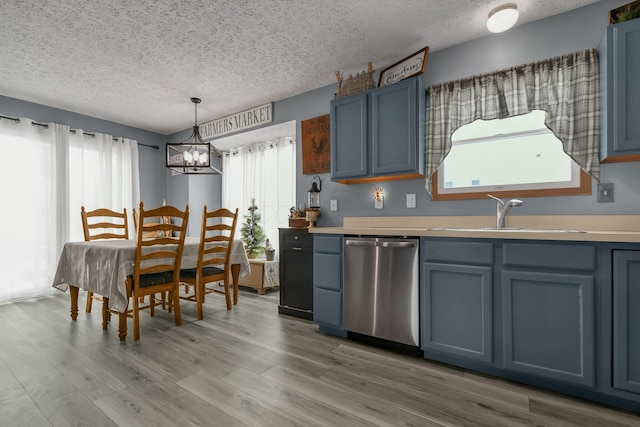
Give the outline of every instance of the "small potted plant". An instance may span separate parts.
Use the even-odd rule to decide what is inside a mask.
[[[255,199],[251,199],[251,203],[248,209],[249,213],[248,215],[243,215],[245,220],[241,228],[242,239],[248,258],[257,258],[264,250],[264,245],[266,237],[263,229],[260,224],[261,216],[258,212],[258,207],[255,202]]]
[[[269,261],[273,261],[274,259],[275,253],[275,249],[271,244],[269,239],[267,237],[264,249],[265,250],[266,260]]]

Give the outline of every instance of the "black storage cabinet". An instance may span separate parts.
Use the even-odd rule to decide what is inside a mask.
[[[278,313],[306,319],[313,320],[313,235],[305,228],[279,228],[280,267],[280,303],[278,307]]]

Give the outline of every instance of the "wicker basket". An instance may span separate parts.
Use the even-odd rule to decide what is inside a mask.
[[[304,218],[290,218],[288,219],[289,223],[289,227],[294,228],[306,228],[309,226],[309,222]]]

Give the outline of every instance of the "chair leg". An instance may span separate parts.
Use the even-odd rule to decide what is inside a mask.
[[[85,313],[90,313],[92,309],[92,306],[93,292],[89,291],[87,291],[86,298],[87,298],[86,303]]]
[[[152,294],[148,296],[149,298],[149,303],[150,307],[149,308],[150,312],[150,316],[153,317],[155,314],[155,302],[156,302],[155,298],[155,294]]]
[[[197,312],[197,319],[199,320],[203,320],[203,309],[204,291],[204,287],[205,285],[201,283],[197,283],[194,287],[195,296],[196,298]]]
[[[227,276],[224,281],[224,290],[227,309],[227,310],[231,310],[232,308],[231,298],[230,291],[229,281]]]
[[[174,314],[176,326],[180,326],[182,324],[181,313],[180,305],[179,290],[177,286],[173,292],[171,292],[173,298]]]
[[[140,303],[139,298],[135,297],[131,299],[133,299],[133,315],[134,341],[138,341],[140,338],[140,332],[139,311],[139,305]]]

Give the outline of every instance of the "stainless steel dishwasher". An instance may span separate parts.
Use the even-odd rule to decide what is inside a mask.
[[[344,243],[344,274],[343,278],[344,306],[344,323],[346,331],[419,348],[419,301],[418,238],[350,237],[346,236]]]

